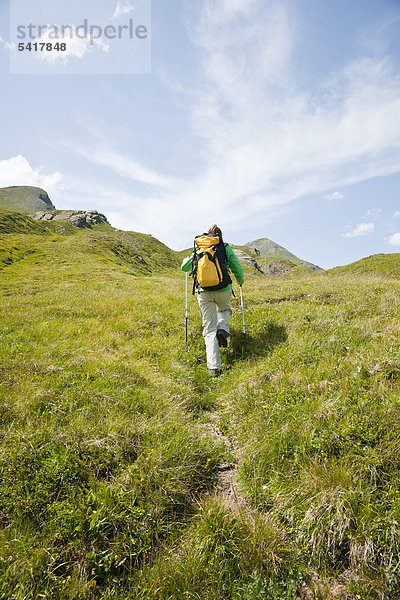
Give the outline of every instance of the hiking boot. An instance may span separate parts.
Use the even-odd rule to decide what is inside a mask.
[[[219,329],[217,332],[216,336],[218,340],[220,348],[221,347],[222,347],[226,348],[228,344],[229,334],[228,332],[222,329]]]
[[[208,372],[210,377],[217,377],[221,375],[221,369],[214,369],[208,368]]]

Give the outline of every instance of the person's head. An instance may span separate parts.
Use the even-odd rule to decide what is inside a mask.
[[[222,232],[220,228],[215,224],[213,225],[212,225],[208,231],[208,234],[217,235],[222,239]]]

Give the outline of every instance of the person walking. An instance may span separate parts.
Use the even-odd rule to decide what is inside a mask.
[[[195,278],[198,302],[203,323],[203,334],[206,348],[208,373],[212,377],[218,377],[221,373],[221,359],[219,347],[227,347],[230,335],[228,321],[232,313],[230,301],[232,290],[232,281],[227,270],[233,273],[239,286],[243,285],[244,279],[243,270],[234,251],[228,244],[224,244],[221,230],[217,225],[213,225],[204,236],[198,236],[195,241],[199,238],[217,242],[215,247],[221,262],[226,261],[226,266],[222,264],[222,274],[226,270],[221,282],[222,287],[216,286],[210,286],[214,289],[202,288]],[[195,249],[191,255],[183,260],[181,269],[186,272],[193,271]]]

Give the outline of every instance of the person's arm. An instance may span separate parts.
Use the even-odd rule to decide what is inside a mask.
[[[188,257],[186,257],[183,261],[181,265],[181,270],[185,271],[183,272],[188,272],[192,269],[193,253]]]
[[[234,275],[239,286],[243,285],[244,281],[244,275],[242,266],[241,266],[237,257],[232,248],[228,245],[226,245],[226,252],[227,256],[228,266]]]

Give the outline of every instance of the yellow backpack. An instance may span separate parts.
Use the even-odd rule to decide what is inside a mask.
[[[191,274],[194,278],[193,293],[195,287],[210,291],[221,289],[227,287],[232,281],[228,272],[227,256],[224,242],[218,235],[208,234],[206,233],[195,237],[193,253],[193,264]]]

